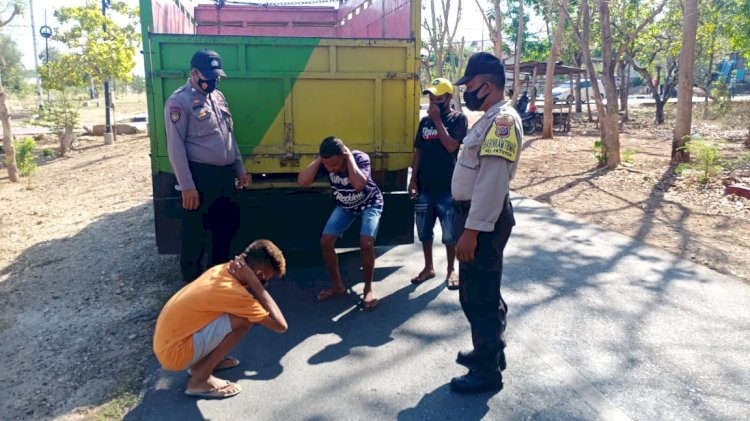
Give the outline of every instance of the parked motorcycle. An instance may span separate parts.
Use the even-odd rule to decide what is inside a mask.
[[[534,106],[529,108],[529,110],[520,114],[522,122],[523,133],[526,135],[533,134],[534,132],[542,127],[542,116],[537,111],[536,107]]]
[[[532,106],[527,110],[529,99],[525,91],[523,92],[516,105],[516,109],[520,116],[522,121],[523,133],[527,135],[534,133],[542,124],[540,114],[536,112],[536,107]]]

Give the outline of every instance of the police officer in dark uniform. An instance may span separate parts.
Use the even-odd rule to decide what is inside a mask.
[[[174,171],[182,198],[181,265],[183,280],[188,283],[198,277],[207,267],[229,260],[231,241],[239,226],[239,208],[235,200],[235,178],[242,188],[249,187],[250,179],[246,173],[234,133],[232,119],[224,95],[216,89],[221,77],[226,77],[219,54],[211,50],[200,50],[192,56],[190,77],[185,85],[174,91],[166,103],[164,108],[169,160]],[[210,232],[211,244],[206,241]],[[204,253],[207,261],[204,267]],[[210,250],[210,255],[204,252]]]
[[[507,308],[500,292],[504,248],[509,238],[515,222],[509,196],[509,183],[515,173],[522,146],[522,129],[520,117],[509,101],[504,101],[505,70],[501,61],[492,54],[481,52],[470,56],[464,76],[454,85],[466,85],[464,100],[469,110],[485,112],[474,125],[466,137],[453,174],[451,190],[456,211],[456,233],[459,238],[456,247],[456,256],[459,261],[460,286],[459,291],[461,306],[471,326],[473,349],[459,352],[456,361],[470,369],[466,375],[451,379],[451,389],[456,392],[471,393],[502,390],[502,371],[505,367],[504,338]]]

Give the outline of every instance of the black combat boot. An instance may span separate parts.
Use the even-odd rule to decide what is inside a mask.
[[[453,392],[470,394],[475,393],[479,393],[491,391],[499,391],[503,389],[502,374],[497,368],[491,371],[480,371],[473,368],[465,375],[456,377],[451,380],[450,387]]]
[[[469,368],[475,367],[479,362],[479,358],[474,350],[466,350],[462,351],[459,351],[456,358],[457,363],[466,367]],[[500,350],[498,360],[498,368],[501,370],[505,370],[507,365],[504,350]]]

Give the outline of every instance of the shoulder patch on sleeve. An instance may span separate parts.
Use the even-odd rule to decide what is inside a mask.
[[[177,106],[171,106],[169,115],[172,122],[172,123],[176,123],[180,120],[182,112],[181,108]]]
[[[513,116],[501,114],[495,118],[486,136],[480,151],[480,156],[498,156],[506,159],[510,161],[515,161],[517,157],[519,144],[517,130]]]

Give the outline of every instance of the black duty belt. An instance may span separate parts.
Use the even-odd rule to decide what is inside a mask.
[[[454,208],[458,214],[465,214],[469,211],[471,204],[471,200],[453,200],[453,204]],[[508,206],[509,202],[509,194],[506,194],[503,203],[504,208]]]

